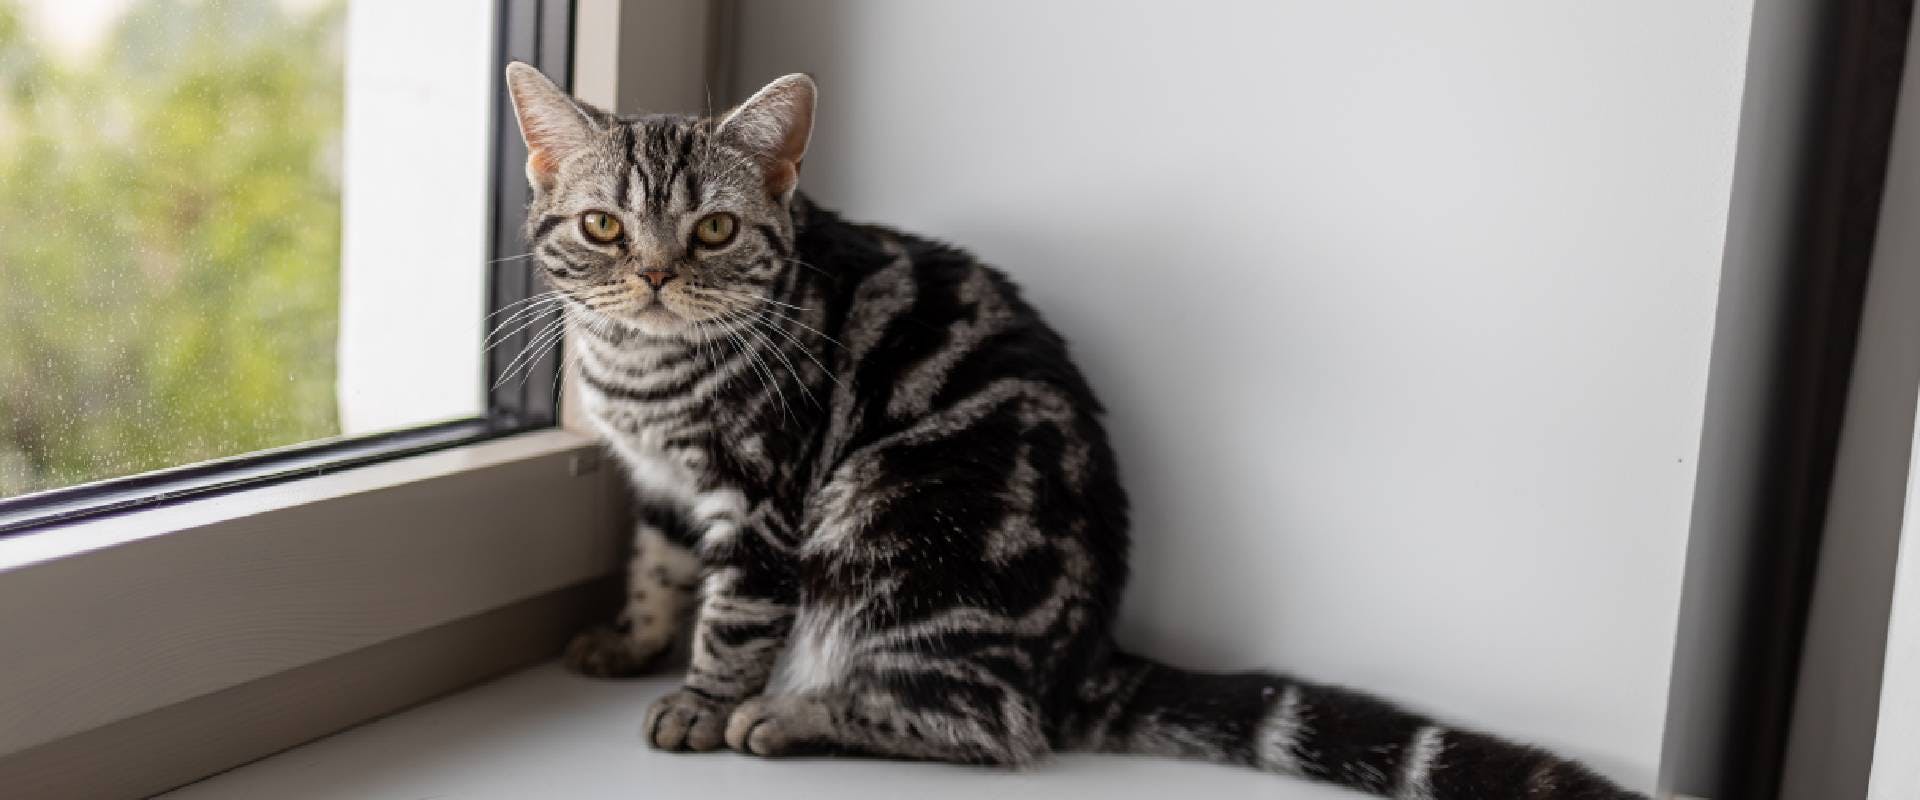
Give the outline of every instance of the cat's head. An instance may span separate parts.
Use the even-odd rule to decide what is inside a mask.
[[[507,66],[507,83],[528,152],[527,174],[534,191],[526,230],[535,263],[587,325],[614,324],[655,336],[699,336],[764,309],[770,291],[791,264],[793,196],[812,125],[816,86],[800,73],[775,80],[732,111],[712,118],[671,115],[615,117],[571,97],[532,67],[518,62]]]

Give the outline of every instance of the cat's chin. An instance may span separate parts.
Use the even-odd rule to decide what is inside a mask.
[[[646,335],[654,337],[674,337],[687,335],[692,329],[692,325],[682,316],[660,305],[655,305],[642,310],[628,318],[630,325]]]

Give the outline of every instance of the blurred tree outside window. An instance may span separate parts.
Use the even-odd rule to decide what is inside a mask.
[[[0,0],[0,498],[334,436],[341,432],[335,392],[341,253],[341,160],[344,0],[94,0]]]

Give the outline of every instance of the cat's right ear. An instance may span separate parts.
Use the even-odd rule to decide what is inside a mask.
[[[599,126],[595,112],[570,96],[530,64],[514,61],[506,67],[506,82],[521,132],[529,151],[527,169],[529,181],[542,190],[552,189],[560,164],[587,145]]]

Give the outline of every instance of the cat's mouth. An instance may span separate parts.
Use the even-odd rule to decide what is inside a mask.
[[[689,318],[667,304],[657,292],[627,314],[632,323],[644,332],[653,335],[667,335],[680,333],[687,327]]]
[[[672,309],[659,299],[655,298],[642,306],[636,313],[636,317],[677,320],[684,320],[683,316]]]

